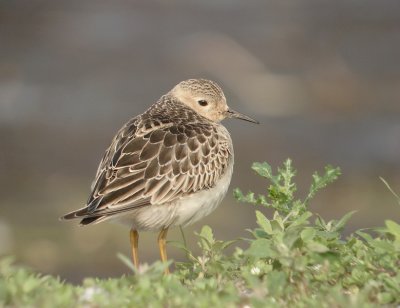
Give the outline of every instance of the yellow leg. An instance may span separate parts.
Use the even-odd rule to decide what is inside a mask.
[[[132,259],[135,267],[136,267],[137,270],[139,267],[138,249],[138,245],[139,235],[137,231],[133,229],[131,229],[130,232],[130,239],[132,255]]]
[[[168,232],[168,228],[165,228],[160,231],[158,238],[158,242],[160,253],[161,258],[162,262],[167,262],[166,242],[167,232]],[[169,270],[167,267],[165,270],[165,274],[169,274]]]

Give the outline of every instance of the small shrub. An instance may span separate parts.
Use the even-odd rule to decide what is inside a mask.
[[[395,306],[400,304],[400,225],[391,220],[386,220],[383,228],[357,231],[344,239],[342,233],[343,229],[354,212],[350,212],[338,220],[327,221],[309,211],[309,203],[318,191],[337,179],[340,174],[340,169],[327,166],[322,176],[314,172],[308,194],[302,198],[296,197],[296,186],[293,180],[296,173],[292,166],[291,160],[287,160],[275,174],[267,163],[255,163],[252,168],[259,175],[267,180],[269,185],[265,194],[243,193],[238,189],[233,192],[238,201],[256,205],[255,216],[258,227],[251,231],[247,249],[236,248],[230,256],[224,253],[225,248],[232,245],[238,241],[222,241],[215,239],[211,227],[204,226],[198,236],[201,254],[197,257],[182,243],[171,243],[185,251],[188,257],[186,262],[177,263],[175,272],[167,276],[163,275],[165,265],[158,262],[150,266],[144,266],[138,271],[132,268],[129,257],[119,256],[135,273],[115,280],[86,279],[81,286],[74,286],[49,276],[42,276],[13,265],[8,257],[0,261],[0,306],[17,307],[29,306],[52,307],[126,307],[148,306],[155,307],[316,307],[372,307],[378,304]],[[269,219],[265,213],[266,208],[272,209],[273,213]]]

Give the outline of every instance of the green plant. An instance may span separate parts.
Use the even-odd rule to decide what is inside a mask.
[[[0,306],[15,307],[33,306],[48,307],[134,307],[139,306],[162,307],[294,307],[373,307],[379,304],[393,306],[400,305],[400,225],[391,220],[385,220],[385,227],[367,230],[360,230],[344,238],[341,231],[354,213],[350,212],[338,220],[327,221],[309,211],[309,204],[317,192],[338,178],[340,169],[327,166],[322,176],[314,172],[309,191],[303,198],[298,197],[294,181],[295,173],[291,161],[287,160],[275,173],[267,163],[253,163],[253,170],[268,181],[266,194],[243,193],[237,188],[234,193],[238,201],[256,205],[255,217],[258,227],[251,231],[247,249],[236,247],[232,254],[225,254],[225,248],[235,244],[237,240],[225,242],[215,239],[211,227],[204,226],[198,236],[201,255],[195,256],[184,243],[172,243],[185,251],[188,257],[186,262],[176,263],[176,269],[170,276],[163,275],[165,265],[159,262],[141,267],[139,271],[134,269],[129,258],[122,255],[118,256],[135,273],[116,279],[85,279],[81,286],[74,286],[49,276],[42,276],[15,265],[7,258],[0,260]],[[272,209],[272,214],[267,216],[266,209]]]
[[[273,209],[273,218],[269,219],[260,211],[255,211],[259,228],[251,231],[254,237],[250,242],[250,247],[245,253],[249,258],[249,266],[256,266],[259,279],[254,282],[254,286],[262,284],[266,293],[277,301],[294,304],[321,296],[331,298],[331,302],[339,302],[345,300],[385,304],[400,302],[400,275],[398,269],[400,265],[400,252],[398,241],[400,226],[393,221],[386,221],[386,228],[370,230],[377,234],[375,238],[367,233],[360,231],[343,240],[341,233],[346,223],[355,212],[350,212],[340,219],[327,222],[321,217],[317,215],[313,223],[311,219],[315,216],[308,210],[308,204],[317,191],[333,181],[340,175],[340,169],[327,166],[323,175],[314,174],[308,195],[303,200],[295,198],[296,185],[292,181],[295,174],[290,160],[287,160],[277,174],[273,174],[270,166],[266,163],[253,165],[253,169],[260,175],[268,179],[271,183],[267,190],[267,195],[256,196],[252,193],[245,195],[239,190],[235,190],[235,195],[238,200]]]

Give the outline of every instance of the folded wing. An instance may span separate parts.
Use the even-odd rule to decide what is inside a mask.
[[[88,224],[100,219],[141,207],[153,204],[161,204],[168,203],[188,194],[204,189],[213,188],[226,170],[230,155],[230,149],[226,140],[218,134],[216,128],[212,123],[178,124],[155,122],[142,123],[140,119],[133,119],[121,129],[106,152],[100,165],[92,187],[92,191],[86,207],[63,216],[64,219],[83,218],[81,224]]]

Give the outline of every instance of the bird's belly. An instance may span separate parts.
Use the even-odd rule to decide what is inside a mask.
[[[141,208],[123,216],[118,217],[118,221],[140,231],[157,231],[167,227],[176,226],[185,226],[193,223],[206,216],[216,209],[226,194],[230,183],[233,167],[233,162],[227,169],[227,171],[218,182],[215,187],[188,195],[168,204],[153,205]]]

